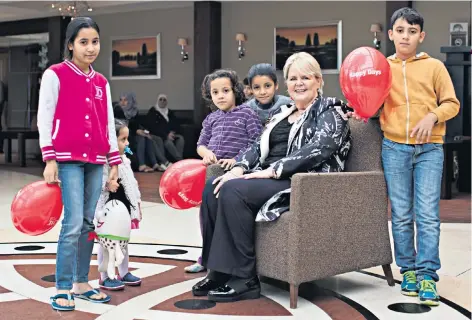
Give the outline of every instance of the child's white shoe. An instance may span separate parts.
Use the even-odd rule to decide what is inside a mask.
[[[184,270],[188,273],[197,273],[206,271],[206,268],[200,264],[199,263],[195,263],[195,264],[185,267]]]

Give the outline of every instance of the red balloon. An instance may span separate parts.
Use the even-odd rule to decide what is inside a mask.
[[[52,229],[60,218],[63,206],[60,187],[56,184],[48,184],[44,181],[38,181],[25,186],[15,196],[11,205],[11,215],[12,221],[16,229],[28,235],[34,236],[43,234]]]
[[[392,81],[391,69],[387,60],[382,53],[375,49],[370,47],[361,47],[351,52],[344,60],[340,72],[340,85],[343,93],[350,105],[356,112],[360,116],[366,118],[373,116],[379,109],[385,100],[389,93]]]
[[[182,160],[173,164],[163,174],[160,181],[159,192],[162,200],[169,206],[176,209],[188,209],[199,205],[202,201],[202,195],[205,184],[206,174],[206,166],[204,165],[202,160],[190,159]]]

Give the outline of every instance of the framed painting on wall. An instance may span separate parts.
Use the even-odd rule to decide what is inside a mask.
[[[279,27],[275,27],[274,38],[274,64],[277,70],[282,70],[288,57],[297,52],[306,52],[312,55],[319,63],[323,74],[335,73],[339,73],[342,62],[342,21],[327,21],[329,22],[312,23],[308,24]]]
[[[156,36],[146,37],[113,38],[111,41],[111,73],[110,77],[112,80],[129,79],[160,79],[161,75],[160,64],[161,57],[160,34]]]

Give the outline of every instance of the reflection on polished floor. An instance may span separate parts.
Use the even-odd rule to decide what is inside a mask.
[[[198,209],[180,211],[174,210],[161,203],[158,194],[159,174],[138,174],[144,200],[143,209],[143,222],[140,230],[133,230],[130,248],[130,267],[136,275],[143,278],[142,286],[111,293],[112,299],[108,305],[95,304],[76,299],[77,311],[70,313],[52,311],[48,299],[54,292],[54,275],[56,242],[60,228],[59,224],[45,235],[34,237],[23,235],[13,227],[10,217],[10,204],[16,192],[26,184],[40,179],[42,169],[37,166],[22,168],[0,165],[0,233],[2,237],[0,248],[0,319],[162,319],[286,319],[413,319],[470,319],[471,301],[471,248],[470,195],[462,195],[458,198],[441,203],[441,237],[440,250],[442,265],[438,287],[443,302],[436,308],[419,307],[416,299],[403,296],[399,293],[399,284],[392,288],[387,285],[380,267],[341,275],[306,284],[301,288],[298,309],[289,309],[289,294],[284,284],[268,280],[263,285],[263,298],[256,300],[222,304],[211,303],[204,298],[194,298],[190,292],[191,286],[203,277],[203,273],[193,275],[184,273],[183,268],[197,259],[200,253],[201,240],[197,215]],[[90,276],[92,286],[97,286],[97,268],[94,255]],[[395,280],[401,280],[398,268],[392,264]]]

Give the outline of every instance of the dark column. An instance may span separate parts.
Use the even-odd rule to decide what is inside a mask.
[[[412,5],[413,1],[385,1],[386,5],[386,25],[384,29],[385,30],[386,42],[386,56],[389,56],[395,53],[395,48],[393,42],[389,40],[388,35],[388,31],[391,27],[390,24],[391,18],[394,12],[399,9],[404,7],[408,7],[412,8]]]
[[[65,35],[67,26],[70,21],[70,17],[63,18],[59,16],[55,17],[50,17],[48,20],[49,42],[48,45],[48,57],[50,65],[55,64],[61,62],[63,57],[62,54],[64,47]]]
[[[457,162],[459,170],[457,185],[459,192],[471,192],[471,81],[471,48],[466,46],[447,46],[441,48],[441,53],[446,53],[446,58],[445,65],[451,77],[454,87],[456,95],[460,103],[460,111],[458,115],[446,122],[445,151],[445,161],[442,185],[442,199],[450,199],[453,197],[452,192],[453,174],[454,164],[453,158],[456,151],[457,155]]]
[[[201,96],[201,85],[205,76],[215,70],[221,68],[221,3],[212,1],[198,1],[194,3],[194,85],[194,121],[198,134],[205,116],[209,113],[209,109],[205,104]]]
[[[39,19],[33,19],[12,21],[4,22],[0,23],[0,36],[6,36],[27,34],[42,33],[48,31],[48,18],[41,18]]]

